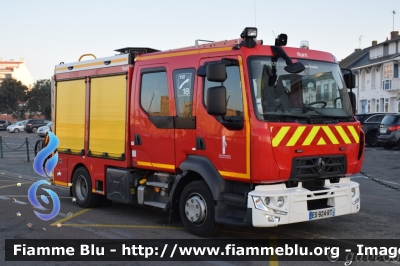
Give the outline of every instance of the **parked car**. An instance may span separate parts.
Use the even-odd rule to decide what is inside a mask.
[[[366,113],[364,114],[356,114],[355,116],[357,120],[361,123],[362,130],[364,131],[365,135],[366,144],[371,147],[376,147],[380,145],[380,144],[377,139],[377,135],[382,119],[389,113]]]
[[[52,122],[49,122],[47,125],[39,127],[37,131],[38,136],[43,137],[45,137],[48,130],[49,132],[50,128],[51,130]]]
[[[391,149],[395,146],[399,147],[400,150],[400,114],[392,114],[390,115],[386,115],[383,119],[381,123],[380,128],[378,135],[378,141],[380,141],[385,149]]]
[[[0,130],[6,130],[6,128],[10,125],[12,124],[7,120],[0,120]]]
[[[22,120],[24,121],[18,121],[7,127],[7,131],[10,133],[19,133],[20,131],[24,131],[25,123],[26,125],[26,120]]]
[[[31,119],[27,120],[24,130],[28,133],[36,133],[39,127],[44,126],[50,122],[49,120],[39,119]]]

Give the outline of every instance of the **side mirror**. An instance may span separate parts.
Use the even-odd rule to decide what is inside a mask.
[[[301,62],[297,62],[290,65],[286,65],[288,66],[284,67],[285,71],[287,71],[289,73],[298,73],[302,72],[305,68],[305,67]]]
[[[201,65],[197,70],[197,75],[201,77],[206,77],[207,73],[206,75],[206,65]]]
[[[206,67],[206,75],[208,80],[212,82],[224,82],[227,78],[226,68],[226,64],[224,63],[211,63],[213,64],[208,64]]]
[[[356,97],[354,93],[352,92],[348,92],[350,101],[352,108],[353,114],[355,114],[356,104]]]
[[[226,90],[225,86],[218,86],[214,87],[211,87],[207,89],[207,103],[206,101],[207,107],[207,113],[211,115],[218,116],[225,116],[227,111],[226,102]]]
[[[346,87],[350,89],[355,88],[355,74],[351,72],[343,74],[343,78],[345,82],[346,86]]]

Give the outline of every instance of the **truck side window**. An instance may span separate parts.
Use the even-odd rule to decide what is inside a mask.
[[[227,72],[227,80],[223,83],[227,91],[226,95],[227,97],[226,102],[227,100],[227,111],[226,116],[234,116],[243,117],[243,106],[242,93],[240,76],[239,67],[237,66],[227,66],[226,70]],[[210,82],[205,78],[203,95],[204,99],[204,103],[206,106],[206,92],[209,87],[220,86],[221,84],[217,82]]]
[[[176,112],[178,117],[188,117],[192,116],[193,92],[194,85],[195,69],[180,69],[173,72],[173,78],[174,88],[176,107]]]
[[[143,73],[141,80],[141,105],[143,109],[147,112],[149,116],[169,116],[170,114],[169,104],[168,87],[167,76],[166,72],[153,72],[151,73]]]

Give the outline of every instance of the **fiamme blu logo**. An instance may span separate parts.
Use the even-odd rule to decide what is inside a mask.
[[[37,155],[34,160],[33,167],[36,173],[43,177],[48,178],[52,177],[52,173],[58,161],[58,152],[56,152],[59,142],[58,138],[49,130],[44,141],[44,147]],[[45,214],[35,211],[34,212],[37,216],[39,218],[46,221],[54,218],[59,213],[60,209],[60,202],[59,198],[55,192],[50,189],[42,188],[42,190],[46,191],[50,197],[53,202],[53,211],[49,214]],[[39,186],[44,184],[51,185],[47,180],[39,180],[31,185],[28,191],[28,198],[32,205],[37,209],[46,210],[38,200],[37,194],[37,190]],[[49,204],[49,199],[45,195],[41,195],[40,198],[45,204]]]

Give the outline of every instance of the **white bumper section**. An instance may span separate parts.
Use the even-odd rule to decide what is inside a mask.
[[[254,227],[267,227],[313,220],[355,213],[360,210],[360,192],[358,183],[352,181],[348,178],[341,178],[339,183],[330,183],[329,179],[325,180],[325,190],[312,191],[302,187],[302,182],[299,182],[298,187],[292,188],[286,188],[285,184],[269,185],[260,185],[248,194],[247,206],[252,209],[252,222]]]

